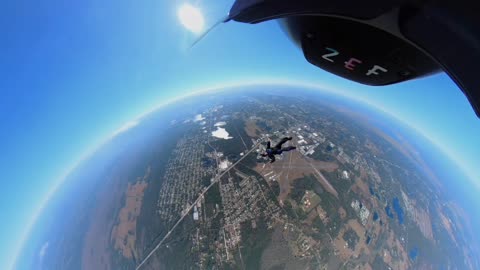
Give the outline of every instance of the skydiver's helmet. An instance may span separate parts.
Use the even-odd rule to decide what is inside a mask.
[[[246,23],[256,23],[279,18],[285,30],[291,38],[302,50],[307,61],[316,66],[342,77],[367,85],[388,85],[436,73],[443,69],[457,84],[466,95],[475,111],[480,117],[480,81],[477,77],[480,63],[480,16],[476,15],[475,1],[463,0],[452,1],[448,0],[338,0],[334,1],[318,0],[237,0],[231,8],[228,19]]]

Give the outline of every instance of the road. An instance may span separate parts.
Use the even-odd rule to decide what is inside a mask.
[[[183,220],[189,213],[192,209],[203,197],[206,192],[215,184],[220,180],[222,176],[226,174],[228,171],[234,167],[246,157],[253,151],[257,148],[260,143],[261,142],[257,142],[256,144],[237,161],[220,174],[216,176],[212,182],[198,197],[190,206],[184,213],[181,217],[167,233],[164,237],[155,247],[140,263],[135,269],[138,270],[140,269],[163,243],[170,235],[174,230]]]

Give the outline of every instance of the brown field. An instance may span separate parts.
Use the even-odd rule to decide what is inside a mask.
[[[444,227],[445,228],[452,239],[457,245],[458,247],[458,242],[457,244],[456,239],[453,232],[451,223],[450,222],[443,214],[441,210],[442,209],[438,209],[438,213],[440,214],[440,217],[442,221],[442,223]]]
[[[400,242],[395,236],[394,232],[391,230],[387,233],[389,233],[389,238],[388,236],[387,244],[388,250],[392,250],[396,248],[399,258],[392,260],[390,253],[385,249],[384,251],[386,251],[388,255],[385,257],[384,255],[384,262],[391,266],[394,269],[399,269],[404,270],[409,269],[409,265],[410,263],[407,252],[405,250],[403,246]]]
[[[429,213],[423,209],[419,207],[414,207],[413,215],[413,219],[419,228],[422,233],[427,239],[434,240],[433,232],[432,230],[432,226]],[[416,205],[415,202],[414,205]]]
[[[305,218],[305,223],[309,225],[311,225],[314,220],[318,215],[317,211],[313,210],[315,211],[310,211],[306,219]]]
[[[392,258],[390,253],[388,249],[384,249],[383,252],[383,261],[388,265],[392,265]]]
[[[366,198],[370,198],[369,188],[367,184],[362,179],[357,177],[354,185],[352,188],[355,192],[360,194],[362,197]]]
[[[318,207],[317,205],[316,211],[321,220],[322,220],[323,224],[327,224],[330,220],[325,210],[319,205]]]
[[[120,165],[112,171],[116,172],[112,176],[107,178],[101,189],[97,192],[96,201],[96,207],[91,217],[91,222],[85,236],[85,240],[82,252],[82,269],[99,269],[108,270],[112,269],[111,263],[112,229],[119,217],[111,219],[113,214],[122,202],[122,197],[127,187],[128,180],[125,176],[125,170],[131,169],[128,166]],[[149,169],[144,177],[148,177]],[[137,186],[135,190],[139,187]]]
[[[340,216],[340,217],[342,220],[346,218],[347,214],[345,209],[342,207],[341,206],[338,210],[338,212]]]
[[[350,258],[357,258],[361,255],[362,251],[368,255],[370,252],[365,243],[366,238],[365,235],[365,230],[363,226],[355,219],[351,219],[343,226],[338,235],[334,240],[334,244],[335,248],[338,252],[338,254],[342,260],[346,260]],[[350,228],[355,231],[355,232],[359,238],[358,242],[353,251],[350,247],[346,247],[346,242],[343,238],[344,233]]]
[[[246,125],[245,130],[248,136],[252,138],[256,138],[259,136],[256,134],[256,130],[257,131],[261,132],[261,130],[256,124],[256,120],[250,119],[249,118],[246,122]]]
[[[371,233],[378,236],[381,232],[382,228],[377,224],[373,225],[368,228],[363,227],[356,219],[351,219],[341,229],[338,235],[334,240],[334,246],[340,259],[341,260],[348,260],[358,258],[363,255],[371,258],[370,263],[372,263],[375,257],[373,251],[369,248],[376,246],[372,243],[375,241],[374,236],[370,245],[366,245],[366,234],[365,236],[366,229]],[[406,252],[401,243],[394,235],[393,231],[387,232],[388,238],[386,244],[386,248],[380,251],[380,255],[385,263],[389,265],[393,269],[409,269],[410,265],[407,252]],[[346,246],[346,242],[343,238],[344,233],[351,228],[356,233],[359,238],[354,250]],[[371,269],[371,264],[366,263],[358,269]],[[393,257],[389,250],[395,250],[397,250],[398,257]]]
[[[124,257],[130,259],[133,257],[138,258],[135,247],[136,237],[136,219],[140,213],[144,190],[145,190],[148,184],[144,181],[140,181],[132,185],[129,182],[126,193],[126,201],[118,216],[118,224],[112,229],[111,238],[114,242],[114,247],[122,253]]]
[[[112,269],[110,263],[110,248],[111,244],[110,239],[110,231],[114,224],[115,220],[110,218],[111,214],[120,203],[123,192],[122,187],[126,181],[126,179],[119,175],[115,175],[107,180],[103,189],[99,191],[96,200],[96,207],[92,216],[93,221],[90,225],[85,236],[85,241],[82,252],[82,269],[101,269],[108,270]]]

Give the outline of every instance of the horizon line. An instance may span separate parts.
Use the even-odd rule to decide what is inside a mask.
[[[30,236],[34,226],[52,197],[74,171],[86,160],[87,160],[105,145],[118,135],[127,130],[136,126],[128,123],[140,123],[144,118],[166,106],[187,98],[212,92],[221,92],[233,88],[253,86],[274,85],[309,88],[316,91],[338,95],[369,106],[391,117],[425,138],[445,156],[455,163],[467,179],[478,189],[480,189],[480,183],[476,183],[475,177],[470,174],[452,154],[447,151],[437,142],[418,129],[409,124],[400,117],[377,104],[371,102],[366,99],[348,93],[344,90],[331,85],[310,82],[263,77],[265,78],[257,78],[246,83],[234,81],[200,87],[197,90],[173,97],[152,107],[131,120],[127,121],[117,129],[97,141],[97,143],[90,147],[60,175],[51,188],[46,194],[43,200],[38,204],[39,206],[32,216],[31,220],[27,224],[14,253],[13,259],[10,265],[7,269],[14,270],[17,265],[18,258],[21,254],[25,247],[25,243]]]

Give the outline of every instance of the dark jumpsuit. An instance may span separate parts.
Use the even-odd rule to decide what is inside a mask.
[[[282,146],[284,143],[292,139],[292,137],[283,137],[280,142],[276,144],[273,148],[271,148],[270,141],[267,142],[266,153],[261,156],[268,156],[273,164],[274,160],[275,162],[275,155],[279,155],[283,153],[282,152],[296,149],[297,148],[293,146],[283,147]]]

